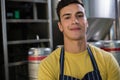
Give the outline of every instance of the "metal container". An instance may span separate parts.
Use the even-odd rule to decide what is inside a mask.
[[[96,18],[111,18],[115,19],[115,9],[116,11],[115,6],[115,0],[89,0],[89,16],[93,18],[95,17]]]
[[[93,40],[97,41],[100,40],[104,40],[106,36],[110,31],[112,24],[113,26],[113,22],[114,20],[113,19],[101,18],[88,18],[88,20],[89,26],[87,30],[88,30],[87,33],[87,37],[88,41],[91,40],[95,41]]]
[[[108,40],[110,41],[103,41],[93,42],[92,44],[98,47],[100,47],[100,48],[113,54],[117,61],[118,61],[118,62],[120,66],[120,41],[114,41]]]
[[[48,56],[51,52],[51,49],[49,48],[30,48],[28,54],[29,54],[28,59],[28,63],[29,61],[28,65],[29,69],[28,67],[29,71],[28,69],[29,73],[29,80],[38,80],[38,76],[37,78],[38,72],[38,68],[41,60],[42,60]]]

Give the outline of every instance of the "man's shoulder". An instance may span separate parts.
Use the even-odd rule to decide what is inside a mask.
[[[105,67],[107,63],[108,66],[111,62],[112,65],[112,62],[116,62],[115,58],[112,54],[112,53],[106,51],[100,48],[93,45],[90,45],[90,48],[99,66],[102,65]],[[109,63],[109,64],[108,65],[108,63]]]
[[[51,61],[54,62],[58,61],[59,59],[61,48],[58,48],[56,49],[49,54],[43,61],[40,62],[44,63],[42,62],[46,63],[50,63],[49,62],[51,63]]]
[[[108,57],[113,56],[112,53],[106,51],[102,49],[101,48],[91,44],[89,44],[90,48],[92,51],[94,55],[104,57]]]
[[[48,56],[52,57],[50,56],[59,57],[60,56],[61,48],[58,48],[54,50],[50,53],[51,54],[47,56],[50,57]]]
[[[106,51],[104,50],[100,48],[102,47],[98,47],[94,45],[90,44],[89,45],[91,50],[92,50],[105,53],[111,53]]]

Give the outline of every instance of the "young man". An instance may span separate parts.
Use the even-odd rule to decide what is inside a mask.
[[[40,63],[38,74],[38,80],[120,80],[120,71],[119,66],[117,62],[113,56],[109,53],[102,50],[94,46],[87,43],[86,32],[88,25],[88,24],[85,13],[84,7],[81,1],[79,0],[60,0],[57,7],[57,12],[59,19],[58,25],[61,32],[63,32],[64,42],[64,47],[60,48],[58,48],[54,51],[46,58]]]

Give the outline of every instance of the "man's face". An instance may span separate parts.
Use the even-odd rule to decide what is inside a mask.
[[[86,29],[88,25],[87,20],[85,14],[84,8],[79,4],[71,4],[67,6],[66,6],[60,10],[60,17],[61,21],[59,22],[58,23],[59,28],[62,33],[63,31],[64,38],[70,39],[73,40],[79,40],[86,37]]]

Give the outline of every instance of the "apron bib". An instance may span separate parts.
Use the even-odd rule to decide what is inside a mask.
[[[77,78],[65,75],[64,74],[64,49],[62,46],[60,56],[60,73],[59,80],[102,80],[102,78],[101,78],[99,70],[94,57],[90,48],[89,47],[87,48],[88,52],[89,55],[92,62],[93,68],[94,70],[88,73],[81,79],[77,79]]]

